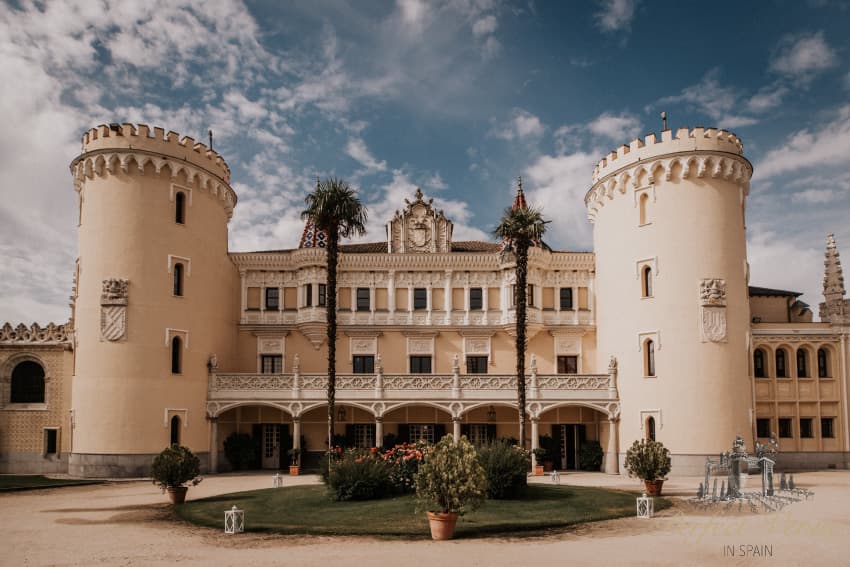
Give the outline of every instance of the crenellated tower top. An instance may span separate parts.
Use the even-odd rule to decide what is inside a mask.
[[[230,170],[222,156],[205,145],[187,136],[182,136],[172,131],[166,132],[163,128],[125,123],[96,126],[83,134],[81,154],[73,160],[70,166],[75,182],[75,189],[80,192],[86,178],[114,174],[120,171],[126,174],[134,171],[143,174],[146,167],[151,166],[157,175],[167,169],[173,180],[182,174],[186,183],[192,184],[218,198],[226,209],[229,219],[237,200],[236,195],[230,186]]]
[[[593,222],[606,200],[613,198],[616,192],[624,194],[629,186],[636,188],[642,185],[652,184],[662,176],[668,181],[674,178],[722,178],[740,184],[746,195],[753,170],[752,166],[743,155],[743,144],[735,134],[723,129],[696,127],[692,129],[680,128],[675,133],[671,130],[662,130],[660,141],[653,132],[642,139],[636,138],[628,145],[623,145],[607,154],[594,168],[592,176],[592,186],[585,197],[589,220]]]

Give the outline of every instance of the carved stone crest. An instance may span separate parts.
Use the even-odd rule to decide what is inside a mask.
[[[408,253],[449,252],[451,248],[452,223],[445,216],[443,212],[435,209],[433,205],[433,199],[425,199],[420,189],[416,190],[414,201],[405,199],[405,208],[401,211],[396,211],[395,216],[390,220],[388,230],[388,241],[390,253]]]
[[[127,317],[128,291],[129,281],[125,279],[107,279],[102,281],[101,310],[101,340],[118,341],[126,338],[127,328]]]
[[[727,289],[725,280],[718,278],[707,278],[700,281],[700,313],[702,342],[726,342],[727,336],[726,297]]]

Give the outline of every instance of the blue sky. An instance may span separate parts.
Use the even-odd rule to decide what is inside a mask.
[[[241,2],[179,0],[139,2],[103,1],[13,2],[0,6],[0,96],[5,132],[0,141],[0,262],[6,268],[0,283],[0,321],[66,321],[76,247],[75,196],[67,165],[78,154],[80,135],[91,126],[112,122],[138,122],[161,126],[201,140],[213,129],[216,149],[227,158],[239,200],[230,228],[232,251],[295,247],[302,227],[298,214],[316,176],[338,175],[357,186],[370,211],[369,240],[384,239],[383,224],[419,185],[455,221],[455,239],[485,239],[511,197],[517,176],[522,174],[529,199],[554,220],[548,241],[557,248],[592,250],[592,231],[582,203],[594,164],[612,148],[661,127],[658,111],[667,110],[671,127],[718,126],[737,132],[755,169],[748,209],[748,241],[753,285],[801,290],[816,312],[820,298],[825,233],[834,231],[840,249],[850,254],[850,5],[836,1],[712,2],[607,0],[594,2],[501,2],[496,0]]]

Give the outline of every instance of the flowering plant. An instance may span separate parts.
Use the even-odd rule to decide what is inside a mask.
[[[430,449],[427,442],[421,440],[414,443],[405,443],[395,446],[381,454],[381,458],[390,466],[390,481],[398,491],[403,493],[413,491],[415,483],[415,476],[422,462]]]

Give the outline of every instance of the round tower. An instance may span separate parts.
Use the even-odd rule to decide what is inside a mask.
[[[79,199],[79,252],[75,314],[76,358],[72,394],[72,450],[69,473],[84,476],[145,476],[153,456],[174,441],[191,448],[205,461],[209,448],[209,425],[205,418],[208,365],[216,360],[229,360],[234,346],[239,293],[238,274],[227,253],[228,223],[237,199],[229,184],[230,172],[222,157],[191,138],[142,125],[115,124],[93,128],[83,135],[81,153],[70,165]]]
[[[653,437],[671,450],[674,473],[699,473],[703,468],[705,456],[727,451],[738,434],[752,447],[752,396],[747,363],[750,327],[744,209],[753,167],[743,156],[742,142],[733,134],[717,128],[663,131],[660,141],[652,134],[608,154],[593,170],[593,185],[584,199],[595,230],[598,366],[603,368],[609,356],[617,357],[621,408],[618,452],[621,458],[634,440]]]

